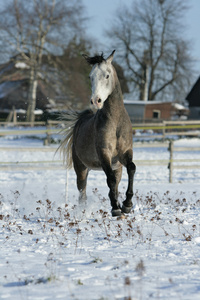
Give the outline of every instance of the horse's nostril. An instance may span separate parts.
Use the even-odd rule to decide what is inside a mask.
[[[98,103],[101,103],[101,99],[98,99]]]
[[[91,101],[90,101],[92,105],[93,103],[92,99]]]

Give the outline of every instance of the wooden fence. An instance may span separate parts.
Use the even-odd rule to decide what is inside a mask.
[[[198,120],[188,120],[186,121],[164,121],[157,123],[147,123],[133,124],[133,131],[140,130],[145,132],[150,131],[154,131],[153,132],[152,136],[149,132],[148,133],[148,135],[135,136],[138,138],[151,137],[151,135],[153,138],[158,137],[164,139],[169,136],[175,135],[180,136],[200,136],[200,121]],[[155,133],[158,133],[156,137]]]
[[[173,170],[176,169],[196,169],[196,168],[200,169],[200,159],[174,159],[174,152],[180,152],[189,151],[193,152],[197,151],[200,152],[200,147],[174,147],[174,142],[172,141],[170,141],[169,148],[170,153],[169,166],[169,182],[172,183],[173,179]],[[185,164],[179,164],[182,163],[187,163],[187,165]]]
[[[169,151],[169,159],[165,159],[147,160],[135,160],[136,165],[148,165],[146,166],[153,165],[158,165],[162,166],[165,165],[169,170],[169,183],[173,183],[173,170],[176,169],[196,169],[196,168],[200,169],[200,159],[188,159],[190,158],[184,159],[174,159],[174,153],[176,152],[180,152],[189,151],[193,152],[197,151],[200,152],[200,147],[180,147],[174,146],[174,142],[172,139],[170,142],[166,143],[157,143],[151,144],[147,143],[138,145],[136,144],[135,143],[134,148],[140,147],[138,148],[149,147],[149,148],[156,147],[166,147]],[[182,163],[187,163],[187,166],[186,164]]]
[[[37,170],[51,170],[66,169],[63,164],[62,160],[57,160],[51,159],[53,160],[28,161],[4,162],[0,162],[0,170],[5,171],[15,171],[32,170],[30,171]],[[50,147],[37,147],[33,148],[27,147],[0,147],[0,151],[10,152],[14,151],[34,153],[35,152],[49,152],[54,153],[56,152],[56,148]]]
[[[174,159],[174,153],[178,151],[180,152],[189,151],[200,151],[200,147],[175,147],[173,141],[162,143],[157,143],[149,144],[151,143],[134,144],[134,148],[149,148],[164,147],[169,150],[169,159],[139,160],[134,160],[136,165],[151,166],[166,166],[169,170],[169,182],[172,183],[173,181],[173,170],[182,168],[189,169],[193,169],[200,168],[200,159]],[[9,162],[0,162],[0,170],[5,171],[22,171],[27,170],[25,171],[32,170],[30,171],[39,170],[60,170],[58,169],[66,170],[62,163],[62,160],[47,160],[45,161],[31,161]],[[34,148],[26,147],[20,148],[22,147],[1,147],[0,152],[3,151],[9,152],[7,151],[34,152],[55,152],[57,148],[51,147],[40,147]]]
[[[0,160],[0,171],[10,171],[14,172],[19,171],[35,171],[56,170],[62,170],[66,171],[65,192],[66,201],[67,201],[68,191],[68,171],[64,165],[62,160],[57,160],[51,159],[53,160],[33,161],[20,161],[10,162],[11,161],[4,162],[6,161],[2,162]],[[29,147],[0,147],[0,152],[4,151],[7,152],[14,151],[34,153],[37,152],[45,152],[45,153],[49,152],[54,153],[56,152],[56,148],[50,147],[37,147],[33,148]]]
[[[18,121],[17,126],[24,127],[28,127],[28,129],[26,128],[19,129],[21,128],[16,129],[16,127],[13,129],[10,128],[11,123],[7,122],[0,122],[0,126],[1,124],[0,131],[0,136],[36,136],[45,135],[44,141],[44,145],[48,146],[51,142],[51,136],[55,134],[59,135],[61,130],[58,126],[62,124],[62,122],[56,121],[48,121],[47,123],[43,122],[36,122],[32,123],[28,122],[19,122]],[[40,126],[45,127],[42,129],[38,129],[36,128]],[[3,126],[3,130],[1,130],[1,128]],[[34,127],[32,126],[34,123]]]
[[[158,123],[149,123],[133,124],[133,131],[139,130],[144,132],[144,134],[138,136],[133,135],[133,140],[135,139],[148,137],[149,139],[158,137],[164,139],[173,135],[184,136],[200,136],[200,121],[165,121]],[[151,144],[145,143],[138,145],[134,143],[134,147],[167,147],[169,150],[169,159],[163,160],[156,159],[154,160],[139,160],[135,161],[136,165],[166,165],[169,169],[169,182],[173,182],[173,170],[176,168],[180,168],[191,169],[200,168],[200,164],[197,164],[200,160],[186,159],[180,160],[174,159],[174,151],[200,151],[200,148],[193,148],[174,147],[173,141],[167,143]],[[30,127],[33,126],[43,126],[43,129],[36,129],[37,127],[27,129],[15,129],[5,128],[12,124],[9,123],[1,122],[0,125],[4,127],[4,131],[0,129],[0,136],[14,135],[15,136],[30,136],[45,135],[44,142],[46,146],[50,144],[51,136],[54,134],[59,135],[60,129],[57,127],[63,123],[60,121],[48,121],[47,123],[41,122],[35,122],[34,124],[27,122],[17,122],[17,125]],[[61,161],[43,161],[39,162],[17,162],[13,163],[9,162],[0,162],[0,169],[13,171],[22,170],[28,170],[65,169],[62,165]],[[36,148],[11,148],[1,147],[0,151],[43,151],[55,151],[55,148],[50,147]],[[153,132],[152,136],[149,132],[146,136],[145,133],[150,130]],[[182,164],[180,163],[188,163],[186,164]]]
[[[140,135],[133,135],[133,139],[147,138],[151,139],[152,138],[159,138],[165,140],[165,138],[170,137],[175,135],[178,136],[200,136],[200,121],[163,121],[159,123],[147,123],[133,124],[133,132],[139,131],[143,133]],[[41,135],[41,134],[45,135],[44,142],[45,146],[46,145],[50,144],[51,136],[55,134],[59,134],[60,130],[59,127],[62,123],[62,121],[53,121],[49,120],[47,123],[43,122],[35,122],[34,126],[43,126],[43,129],[36,129],[36,127],[27,129],[16,129],[11,130],[10,127],[11,123],[1,122],[0,125],[1,125],[0,130],[0,136],[13,135],[22,135],[26,136],[35,135]],[[28,122],[18,122],[17,125],[22,126],[26,126],[31,127],[33,124]],[[1,131],[1,127],[5,128]]]

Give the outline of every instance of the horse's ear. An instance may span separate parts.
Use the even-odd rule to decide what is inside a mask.
[[[113,59],[115,51],[116,50],[113,50],[109,57],[106,59],[106,63],[107,62],[111,63]]]

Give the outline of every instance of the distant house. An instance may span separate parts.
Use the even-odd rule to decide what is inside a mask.
[[[188,114],[189,114],[189,110],[182,105],[177,103],[170,102],[152,101],[136,101],[124,100],[124,104],[127,111],[132,121],[136,121],[153,120],[151,119],[158,120],[173,120],[183,118],[187,118]]]
[[[186,97],[187,102],[188,100],[190,112],[189,117],[189,119],[200,119],[200,77],[199,77],[189,93]]]
[[[27,102],[28,98],[29,84],[29,66],[24,63],[19,61],[15,62],[11,60],[8,63],[0,65],[0,113],[9,113],[14,107],[18,110],[27,110],[28,103]],[[42,77],[38,81],[36,107],[36,109],[44,110],[50,107],[54,104],[52,98],[54,98],[55,94],[52,88],[48,86],[44,81]]]

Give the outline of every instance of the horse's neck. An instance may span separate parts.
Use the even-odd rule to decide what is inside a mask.
[[[119,119],[119,117],[125,108],[124,107],[123,98],[121,88],[119,83],[118,80],[113,91],[106,101],[105,101],[103,109],[105,113],[109,114],[109,115],[113,116],[113,118]]]

